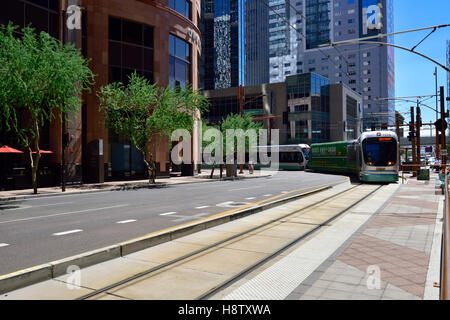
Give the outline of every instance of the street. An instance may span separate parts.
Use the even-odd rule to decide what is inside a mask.
[[[108,191],[96,193],[77,194],[12,201],[0,205],[0,275],[111,245],[163,229],[199,219],[244,205],[270,198],[285,193],[290,196],[321,185],[345,180],[344,176],[292,171],[282,171],[271,177],[230,181],[223,181],[177,185],[160,189],[144,189],[129,191]]]

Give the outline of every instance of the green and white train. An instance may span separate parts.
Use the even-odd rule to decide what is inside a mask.
[[[314,171],[331,172],[357,175],[362,182],[394,182],[398,181],[398,173],[399,169],[398,158],[398,139],[395,133],[388,131],[363,132],[360,137],[355,140],[336,142],[312,144],[307,168]]]

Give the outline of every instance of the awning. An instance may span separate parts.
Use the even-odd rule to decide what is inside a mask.
[[[1,147],[0,148],[0,153],[23,153],[22,151],[12,148],[6,145],[5,145]]]

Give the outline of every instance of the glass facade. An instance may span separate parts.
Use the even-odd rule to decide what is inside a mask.
[[[306,49],[310,49],[317,48],[318,45],[327,43],[330,39],[330,31],[331,17],[330,0],[305,0],[306,28]]]
[[[190,1],[186,0],[169,0],[169,7],[173,9],[184,16],[189,19],[191,19],[191,5]]]
[[[258,0],[202,0],[202,16],[201,20],[202,40],[202,69],[201,73],[205,75],[202,85],[205,90],[222,89],[244,85],[256,85],[269,82],[268,73],[268,32],[267,21],[268,9]]]
[[[109,82],[118,82],[127,83],[129,77],[134,71],[143,76],[153,83],[154,58],[154,32],[153,27],[113,17],[109,17],[108,45],[109,69]],[[146,171],[143,160],[143,157],[130,142],[109,130],[108,147],[109,151],[108,165],[110,169],[107,175],[107,179],[126,179],[130,177],[134,177],[138,178],[146,176]]]
[[[187,84],[191,82],[190,77],[191,79],[191,49],[189,43],[175,36],[170,34],[169,37],[169,84],[176,87],[179,86],[185,90]]]
[[[356,139],[357,135],[358,125],[357,120],[358,110],[358,105],[357,100],[347,95],[346,98],[346,114],[347,118],[346,125],[347,140]]]
[[[292,106],[288,121],[289,143],[307,143],[307,144],[330,141],[330,103],[329,80],[326,78],[313,73],[305,73],[305,74],[290,76],[286,77],[286,88],[288,105]]]
[[[154,59],[153,54],[154,43],[153,34],[153,27],[117,18],[109,17],[109,82],[120,82],[127,83],[129,76],[135,71],[142,76],[153,82]]]

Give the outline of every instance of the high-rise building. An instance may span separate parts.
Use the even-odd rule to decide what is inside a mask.
[[[207,90],[228,88],[240,85],[254,85],[269,82],[268,62],[269,54],[267,46],[268,38],[268,30],[267,26],[268,8],[262,4],[260,0],[202,0],[202,17],[201,21],[202,43],[201,73],[204,77],[201,83],[201,87]]]
[[[284,81],[286,76],[306,72],[313,72],[321,75],[329,79],[331,83],[343,83],[363,96],[363,108],[364,128],[379,127],[385,124],[393,125],[395,117],[395,108],[392,101],[379,100],[379,98],[393,97],[395,93],[394,76],[394,52],[392,47],[362,42],[355,44],[332,47],[328,46],[322,47],[328,43],[361,38],[379,34],[393,32],[393,0],[301,0],[290,1],[278,0],[267,0],[270,6],[269,17],[270,81],[275,82]],[[393,42],[392,36],[381,40],[383,42]]]

